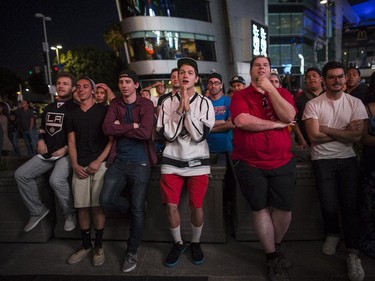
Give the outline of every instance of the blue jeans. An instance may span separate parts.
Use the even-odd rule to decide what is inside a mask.
[[[22,131],[22,136],[24,140],[28,155],[30,157],[34,156],[36,153],[36,147],[37,137],[36,130],[34,129],[30,129],[32,130]]]
[[[327,234],[340,234],[339,213],[341,214],[341,218],[345,244],[348,249],[359,249],[360,233],[359,202],[358,204],[359,184],[358,179],[359,171],[356,157],[342,159],[324,159],[311,161],[313,168],[316,181],[316,185],[320,202],[322,216],[325,230]]]
[[[104,209],[115,210],[125,213],[130,209],[131,223],[130,222],[129,238],[127,242],[128,247],[127,252],[135,254],[140,244],[144,229],[145,207],[145,197],[151,174],[151,168],[150,166],[123,161],[116,159],[109,167],[105,175],[104,181],[100,197],[100,204]]]
[[[70,214],[75,212],[71,188],[68,181],[71,170],[71,165],[68,156],[63,157],[55,161],[47,161],[41,159],[36,155],[17,169],[14,176],[21,196],[24,203],[29,210],[31,216],[39,216],[46,211],[46,207],[41,201],[39,191],[35,179],[50,170],[53,169],[49,179],[49,183],[54,192],[59,203],[62,208],[64,215]]]

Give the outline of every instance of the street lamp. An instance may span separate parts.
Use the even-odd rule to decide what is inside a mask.
[[[329,0],[321,0],[320,3],[320,4],[325,5],[326,19],[325,45],[325,62],[328,62],[329,58],[329,40],[331,36],[331,7],[333,3],[333,1]]]
[[[56,54],[57,62],[59,69],[60,67],[60,62],[59,53],[59,49],[62,49],[62,47],[59,43],[59,45],[53,46],[51,46],[51,50],[55,50]]]
[[[43,51],[46,52],[47,66],[47,74],[46,78],[49,89],[49,91],[51,96],[51,100],[53,103],[54,99],[54,93],[52,93],[52,84],[51,73],[50,64],[49,49],[47,36],[46,25],[45,21],[51,21],[53,20],[49,17],[42,15],[44,14],[39,13],[35,13],[35,17],[38,17],[42,18],[43,22],[44,38],[45,41],[43,43]]]

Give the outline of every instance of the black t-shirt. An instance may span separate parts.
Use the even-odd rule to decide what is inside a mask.
[[[75,132],[75,136],[78,164],[82,166],[88,166],[93,161],[97,159],[104,149],[109,139],[103,134],[102,126],[106,113],[107,109],[105,106],[95,103],[90,109],[85,112],[79,108],[70,114],[67,126],[67,133]]]
[[[39,134],[39,139],[44,139],[48,149],[48,153],[52,153],[61,148],[67,145],[67,133],[66,128],[70,113],[80,107],[71,99],[65,101],[56,101],[46,106],[45,110],[43,112],[42,116],[41,131]]]

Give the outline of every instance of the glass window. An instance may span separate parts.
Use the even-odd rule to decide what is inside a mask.
[[[203,34],[181,33],[169,31],[146,31],[144,32],[137,32],[126,35],[126,40],[128,51],[130,58],[130,62],[145,60],[171,60],[186,56],[192,57],[197,60],[216,61],[215,38],[212,36],[208,36]]]
[[[269,48],[270,57],[272,61],[272,65],[281,65],[280,58],[280,45],[270,45]]]
[[[291,32],[291,15],[289,14],[280,14],[280,33],[283,34],[290,34]]]
[[[303,34],[303,14],[292,14],[292,34]]]
[[[270,35],[276,35],[280,33],[280,24],[279,20],[280,20],[279,14],[270,14],[269,17],[269,31]]]
[[[157,16],[174,17],[194,19],[204,21],[210,22],[211,20],[209,1],[205,0],[191,0],[187,1],[183,0],[150,0],[144,1],[140,0],[136,1],[132,0],[120,0],[120,8],[123,18],[131,17],[136,16]]]
[[[280,48],[280,59],[281,65],[286,64],[291,64],[291,45],[281,45]]]

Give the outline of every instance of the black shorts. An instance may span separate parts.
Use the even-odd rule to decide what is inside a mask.
[[[249,203],[252,210],[255,211],[259,211],[268,207],[272,207],[280,210],[287,211],[291,210],[296,178],[296,161],[293,157],[288,163],[278,168],[270,170],[259,169],[251,166],[244,162],[239,160],[233,160],[234,169],[240,186],[241,192]]]

